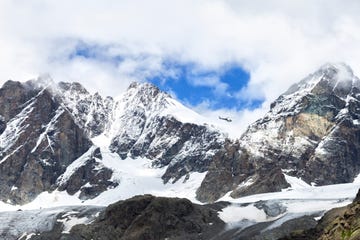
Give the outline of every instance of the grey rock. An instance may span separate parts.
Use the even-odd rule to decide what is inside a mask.
[[[0,134],[2,134],[6,128],[6,122],[4,118],[4,116],[3,118],[0,114]]]
[[[3,201],[9,200],[14,203],[25,203],[31,201],[41,192],[55,188],[56,180],[66,169],[72,162],[88,150],[92,143],[83,131],[74,121],[72,116],[66,109],[62,108],[60,104],[46,88],[34,89],[25,84],[14,82],[7,82],[0,90],[0,101],[7,100],[14,101],[13,106],[11,102],[6,107],[2,109],[2,114],[7,121],[7,129],[3,132],[1,137],[6,139],[1,147],[0,180],[0,188],[1,192],[0,197]],[[10,90],[15,88],[15,94]]]
[[[254,206],[257,208],[264,211],[268,217],[276,217],[286,212],[286,206],[285,208],[282,204],[275,201],[259,201],[254,204]]]

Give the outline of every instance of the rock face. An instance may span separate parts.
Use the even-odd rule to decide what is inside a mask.
[[[109,97],[105,98],[96,93],[92,95],[78,83],[59,83],[59,87],[52,91],[66,106],[74,117],[76,123],[91,137],[102,135],[110,140],[109,150],[118,154],[121,159],[142,157],[153,160],[153,167],[165,167],[166,171],[162,177],[165,183],[169,182],[175,182],[180,178],[192,172],[206,172],[215,153],[222,148],[225,136],[217,130],[200,122],[201,117],[175,100],[169,95],[161,91],[153,85],[146,83],[132,83],[126,92],[115,99]]]
[[[207,174],[202,182],[200,188],[196,191],[196,196],[199,201],[206,202],[213,202],[224,196],[224,194],[230,191],[233,198],[254,194],[280,191],[290,186],[279,167],[271,163],[265,164],[259,167],[255,165],[255,163],[251,161],[251,158],[246,149],[241,148],[240,144],[227,141],[224,148],[216,154]]]
[[[93,146],[84,154],[67,167],[66,171],[59,177],[57,179],[56,183],[58,191],[67,191],[71,196],[79,192],[79,198],[83,200],[91,199],[97,196],[108,189],[116,187],[118,183],[111,180],[113,171],[102,164],[102,156],[99,148]]]
[[[247,149],[254,158],[262,158],[262,161],[254,161],[259,163],[266,162],[274,162],[283,169],[293,170],[291,174],[302,178],[309,183],[313,182],[320,185],[336,183],[351,182],[360,171],[359,152],[359,133],[360,81],[346,65],[325,65],[318,71],[292,87],[272,104],[270,112],[262,119],[251,125],[242,137],[243,147]]]
[[[288,186],[282,172],[283,169],[290,175],[299,177],[309,183],[320,185],[350,182],[360,173],[360,121],[360,80],[354,76],[350,68],[342,64],[334,65],[328,64],[292,87],[271,104],[271,109],[264,117],[248,127],[247,131],[241,136],[239,143],[224,148],[229,149],[236,148],[237,152],[227,150],[223,156],[214,161],[198,192],[198,199],[205,201],[210,201],[216,199],[232,189],[232,197],[244,196],[249,194],[273,191],[277,191]],[[220,179],[228,178],[217,183],[215,174],[220,174]],[[218,169],[221,169],[221,173],[217,173]]]
[[[66,106],[73,116],[76,123],[87,133],[89,137],[94,137],[100,135],[105,129],[107,123],[108,123],[110,115],[113,105],[114,100],[110,97],[104,98],[97,93],[91,94],[80,84],[76,82],[71,83],[61,82],[57,86],[52,88],[53,94],[63,102]]]
[[[3,106],[0,110],[1,119],[0,124],[1,129],[0,142],[0,199],[4,201],[9,201],[13,203],[23,203],[31,201],[41,192],[55,189],[58,185],[57,180],[66,170],[71,163],[88,151],[92,144],[84,130],[77,125],[71,113],[65,105],[54,96],[52,89],[48,86],[42,85],[40,80],[23,83],[11,81],[6,82],[0,90],[0,102]]]

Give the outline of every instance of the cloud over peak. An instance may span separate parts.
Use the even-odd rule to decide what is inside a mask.
[[[0,81],[3,82],[10,78],[17,80],[25,80],[35,77],[40,73],[49,72],[56,81],[78,81],[87,85],[90,90],[97,91],[110,95],[117,95],[126,89],[129,83],[135,80],[146,81],[156,78],[161,79],[163,84],[170,79],[178,79],[198,88],[205,87],[225,97],[230,95],[241,100],[235,104],[244,104],[244,108],[248,108],[247,103],[261,100],[263,109],[293,83],[298,81],[326,62],[347,62],[354,70],[355,74],[360,72],[360,14],[360,2],[355,0],[343,1],[337,0],[303,1],[269,0],[271,1],[205,0],[196,1],[186,0],[121,1],[113,0],[104,2],[90,0],[60,1],[31,0],[27,1],[2,0],[0,4]],[[237,79],[227,82],[221,78],[221,73],[228,65],[241,67],[243,71],[249,73],[249,80],[238,79],[240,88],[235,90],[230,87],[237,84]],[[185,66],[195,64],[197,73],[192,75],[193,79],[181,79],[181,71],[176,65]],[[235,106],[228,105],[223,107],[231,110]],[[200,72],[215,73],[201,76]]]

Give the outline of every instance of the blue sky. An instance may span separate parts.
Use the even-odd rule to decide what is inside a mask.
[[[263,103],[264,99],[260,98],[247,99],[242,97],[240,91],[246,87],[250,80],[250,73],[245,70],[238,64],[227,64],[218,69],[204,69],[194,63],[180,63],[175,60],[165,60],[160,63],[162,71],[155,72],[154,74],[142,74],[146,76],[139,81],[147,81],[157,86],[162,90],[169,93],[185,104],[192,106],[196,106],[204,104],[209,108],[213,110],[222,109],[231,109],[240,110],[245,108],[250,109],[258,108]],[[77,59],[92,60],[107,62],[116,65],[120,64],[126,60],[126,57],[119,55],[113,55],[109,56],[108,51],[113,46],[104,46],[87,43],[83,41],[78,41],[75,45],[73,49],[68,55],[69,60]],[[140,68],[136,70],[140,72],[145,70]]]
[[[148,79],[148,81],[156,85],[161,89],[174,95],[185,104],[195,106],[201,104],[205,104],[210,108],[214,110],[219,109],[233,109],[240,110],[246,108],[253,109],[259,107],[262,103],[264,99],[254,99],[250,100],[244,99],[238,94],[248,83],[251,75],[238,65],[232,64],[221,68],[221,71],[211,70],[198,70],[198,67],[194,64],[185,64],[165,63],[166,66],[176,72],[175,76],[170,77],[168,76],[156,76]]]

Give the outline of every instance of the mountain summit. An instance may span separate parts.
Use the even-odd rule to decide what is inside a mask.
[[[192,171],[201,172],[206,171],[211,161],[213,154],[221,148],[224,136],[222,134],[208,126],[195,124],[201,118],[198,114],[187,108],[153,85],[146,83],[141,84],[137,83],[133,83],[125,93],[116,100],[105,136],[111,137],[110,150],[119,154],[122,159],[129,157],[133,158],[140,157],[144,157],[153,160],[153,166],[160,167],[168,166],[163,178],[165,182],[170,180],[175,181]]]

